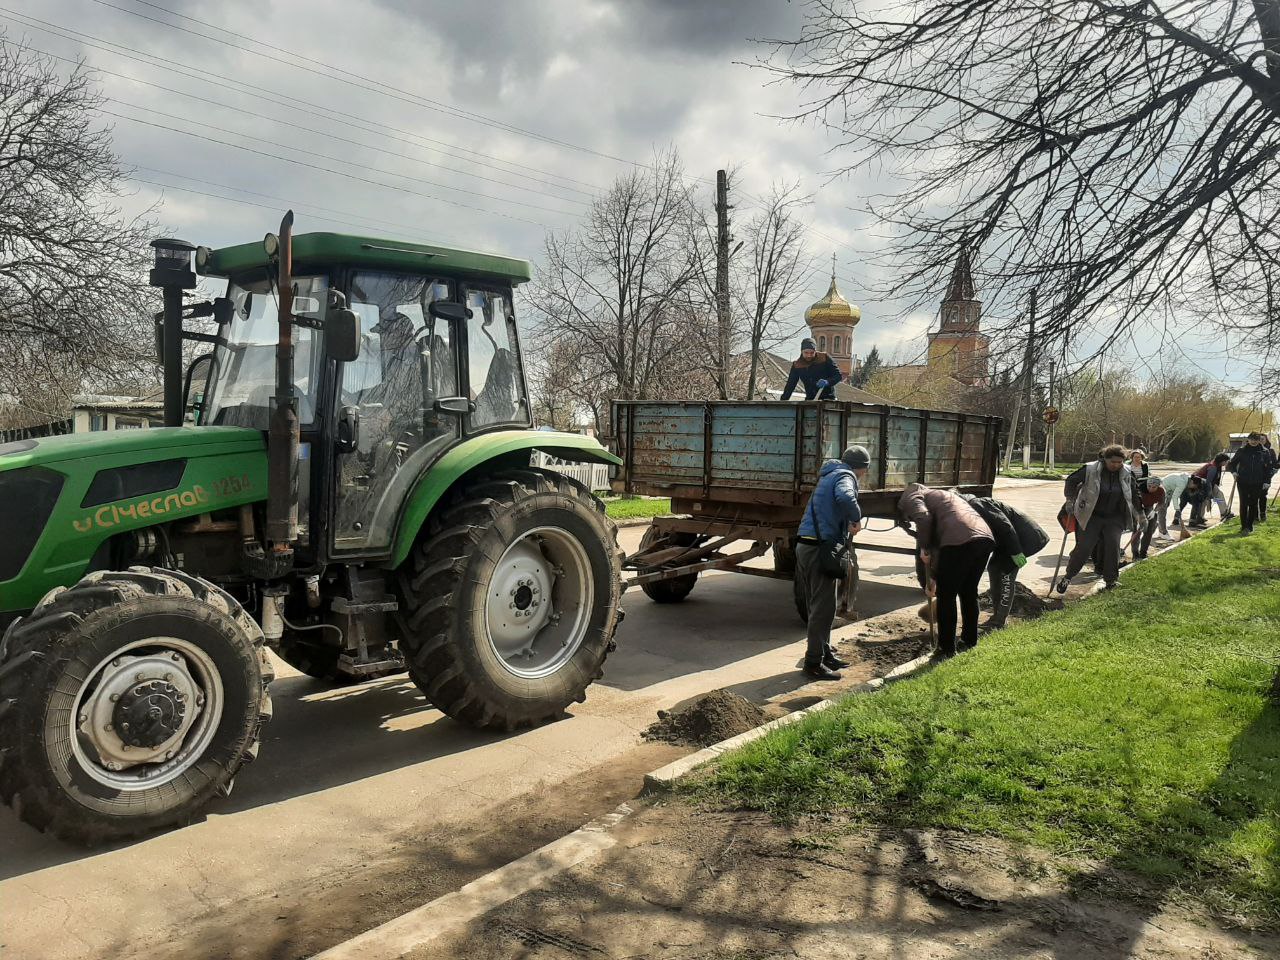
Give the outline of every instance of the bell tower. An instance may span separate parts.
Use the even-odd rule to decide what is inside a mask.
[[[989,337],[980,331],[981,301],[977,299],[972,273],[969,250],[965,248],[961,250],[941,306],[939,330],[929,333],[928,365],[931,369],[945,373],[970,386],[984,385],[988,377]]]

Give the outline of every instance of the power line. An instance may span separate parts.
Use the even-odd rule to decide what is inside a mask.
[[[17,18],[20,25],[151,67],[161,66],[205,86],[218,86],[241,95],[259,96],[264,94],[270,102],[286,101],[308,108],[301,111],[330,120],[337,118],[375,135],[388,136],[365,125],[378,127],[428,143],[441,145],[437,149],[447,148],[460,151],[472,157],[481,157],[515,168],[586,187],[590,191],[599,191],[597,185],[531,166],[462,147],[374,120],[368,120],[303,99],[209,71],[193,72],[186,64],[87,34],[0,6],[0,11]],[[576,189],[547,182],[548,186],[564,189]],[[500,172],[523,176],[515,171],[504,170]],[[469,160],[485,166],[493,166],[477,160]],[[323,114],[313,114],[310,110],[320,110]]]
[[[103,114],[136,123],[233,148],[257,155],[308,168],[403,193],[408,193],[434,201],[527,223],[547,229],[546,224],[522,217],[439,197],[360,176],[355,174],[285,157],[279,155],[185,130],[106,110],[99,110]]]
[[[578,144],[522,128],[475,112],[453,107],[441,101],[434,100],[402,89],[257,40],[219,27],[212,27],[223,33],[258,44],[303,62],[323,66],[327,72],[304,66],[297,67],[310,73],[452,116],[540,141],[628,165],[643,166],[634,162]],[[265,55],[248,47],[215,37],[102,0],[92,0],[98,4],[153,23],[260,57]],[[145,4],[175,17],[207,26],[213,26],[153,3]],[[355,79],[346,79],[333,73],[341,74]]]
[[[534,210],[570,216],[576,216],[574,212],[547,207],[470,190],[362,164],[342,158],[293,147],[274,141],[214,125],[192,120],[182,116],[112,98],[107,98],[119,106],[155,114],[168,119],[186,123],[286,150],[292,150],[315,158],[362,168],[371,172],[393,176],[441,189],[452,190],[485,199],[527,207]]]
[[[137,165],[135,169],[144,170],[154,174],[208,187],[246,194],[275,202],[271,204],[259,203],[234,197],[227,197],[178,185],[137,177],[131,177],[131,182],[180,191],[210,198],[251,205],[266,209],[279,210],[281,206],[297,209],[309,217],[329,222],[347,225],[357,222],[367,223],[378,228],[388,227],[403,231],[406,238],[421,238],[419,227],[369,217],[363,214],[355,214],[304,201],[290,200],[238,187],[218,183],[160,169]],[[461,247],[467,244],[435,235],[431,240]],[[309,212],[305,208],[335,215],[325,216]]]
[[[94,72],[145,85],[163,91],[255,118],[286,126],[332,140],[372,150],[416,163],[425,164],[423,160],[360,141],[243,108],[160,84],[86,64]],[[533,193],[564,202],[587,206],[587,201],[557,195],[437,163],[427,165],[502,186]],[[85,61],[77,61],[28,46],[27,48],[49,58],[74,65],[82,65]],[[556,188],[586,194],[576,188],[547,184]],[[105,97],[110,101],[121,103],[117,98]],[[0,38],[0,43],[7,42]]]

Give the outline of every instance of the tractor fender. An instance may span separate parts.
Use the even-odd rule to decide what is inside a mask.
[[[392,569],[399,567],[409,555],[420,530],[433,509],[457,482],[480,469],[489,461],[502,460],[504,466],[509,465],[512,454],[540,451],[567,461],[621,465],[622,461],[593,438],[585,435],[535,430],[505,430],[474,436],[451,448],[419,479],[407,498],[398,523],[391,555],[386,565]]]

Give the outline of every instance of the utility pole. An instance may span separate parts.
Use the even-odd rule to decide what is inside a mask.
[[[730,319],[728,281],[729,249],[730,240],[728,214],[729,209],[727,172],[722,169],[716,172],[716,200],[715,211],[717,216],[716,271],[716,287],[715,291],[719,358],[717,384],[721,400],[729,399],[728,371],[730,343]]]
[[[1024,419],[1025,427],[1023,449],[1023,466],[1030,469],[1031,461],[1032,431],[1032,413],[1033,409],[1032,396],[1033,389],[1034,347],[1037,298],[1037,291],[1033,288],[1030,293],[1029,327],[1024,365],[1025,413]]]

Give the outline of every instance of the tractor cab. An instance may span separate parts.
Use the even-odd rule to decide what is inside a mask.
[[[298,424],[299,546],[314,558],[387,556],[392,547],[398,511],[411,485],[447,450],[471,436],[502,429],[528,429],[532,424],[513,306],[513,288],[530,277],[528,262],[452,249],[324,233],[292,236],[292,314],[302,322],[294,327],[292,377]],[[227,279],[227,288],[211,353],[202,358],[188,391],[201,393],[197,424],[246,426],[269,432],[275,393],[279,297],[275,263],[262,244],[196,252],[197,273]],[[337,356],[325,339],[336,334],[333,314],[342,312],[354,326],[341,332],[348,356]]]

